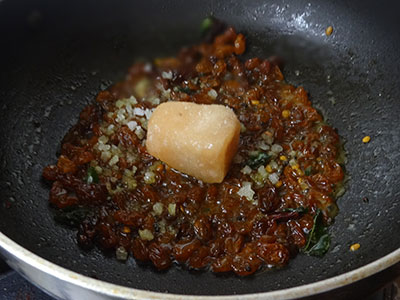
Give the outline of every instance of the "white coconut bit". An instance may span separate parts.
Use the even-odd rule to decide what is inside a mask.
[[[270,182],[274,185],[279,181],[279,175],[277,173],[273,173],[269,175],[268,178]]]
[[[144,113],[147,120],[149,120],[153,112],[152,110],[148,109],[146,109]]]
[[[98,143],[97,146],[98,150],[101,151],[109,151],[111,148],[111,146],[107,144]]]
[[[108,163],[111,167],[112,166],[116,164],[117,162],[118,164],[119,158],[117,155],[114,155],[110,160]]]
[[[147,240],[149,241],[154,239],[154,237],[151,231],[147,229],[141,230],[140,229],[138,230],[140,238],[143,240]]]
[[[101,136],[98,138],[98,142],[103,143],[101,144],[106,144],[108,141],[109,140],[107,136],[101,135],[103,136]]]
[[[250,174],[252,171],[252,169],[247,165],[240,171],[244,174]]]
[[[273,158],[276,158],[277,157],[277,153],[272,151],[268,151],[268,153],[267,154]]]
[[[264,178],[267,178],[268,174],[266,170],[265,171],[265,167],[261,165],[257,170],[260,175]]]
[[[277,153],[279,153],[283,151],[283,147],[282,146],[277,144],[273,144],[271,147],[271,151]]]
[[[131,96],[131,97],[127,99],[127,102],[132,105],[133,105],[133,106],[137,104],[137,101],[135,97],[133,96]]]
[[[117,153],[121,151],[120,150],[117,146],[113,144],[112,146],[111,144],[111,150],[113,153]]]
[[[273,138],[272,136],[265,134],[263,134],[262,137],[264,139],[266,143],[270,145],[272,144],[274,139]]]
[[[111,153],[108,151],[104,151],[103,153],[102,151],[100,158],[105,162],[107,162],[111,157]]]
[[[115,126],[116,125],[110,124],[107,128],[107,132],[108,134],[112,134],[114,130]]]
[[[133,113],[133,109],[130,103],[127,103],[125,107],[126,110],[129,116],[131,116]]]
[[[248,201],[253,201],[253,197],[255,193],[252,189],[251,187],[252,183],[250,182],[244,182],[243,181],[242,186],[237,193],[238,195],[242,197],[246,197]]]
[[[249,156],[252,157],[257,157],[259,155],[259,151],[255,150],[252,150],[248,151]]]
[[[133,131],[135,130],[137,126],[137,122],[135,121],[129,121],[127,124],[128,128],[132,131]]]
[[[258,145],[258,146],[260,149],[265,151],[269,149],[271,147],[264,142],[266,141],[260,141]]]
[[[150,171],[146,171],[148,172],[145,172],[143,180],[144,179],[145,184],[150,184],[155,183],[156,179],[155,176],[156,176],[154,172]]]
[[[125,121],[125,116],[122,114],[118,114],[116,119],[114,120],[118,123],[121,123],[124,119]]]
[[[207,94],[208,94],[209,97],[215,100],[218,96],[217,90],[216,92],[214,89],[210,89]]]
[[[128,177],[132,176],[132,171],[128,169],[125,169],[124,172],[124,176],[128,176]]]
[[[137,126],[135,132],[135,133],[139,139],[143,139],[145,136],[145,131],[141,128],[143,127]]]
[[[163,219],[158,222],[160,233],[164,234],[166,231],[166,224],[164,220]]]
[[[168,212],[171,216],[175,216],[176,212],[176,204],[174,203],[170,203],[168,206]]]
[[[139,121],[141,124],[143,128],[147,128],[146,127],[148,121],[145,117],[141,117],[139,120]]]
[[[277,169],[279,167],[277,162],[274,160],[269,163],[272,169]]]
[[[125,105],[126,102],[123,100],[117,100],[115,104],[116,107],[119,108],[120,108]]]
[[[148,98],[147,101],[152,104],[154,105],[158,105],[160,104],[160,100],[159,98],[155,98],[151,97],[152,98]]]
[[[161,93],[161,95],[164,99],[171,100],[171,89],[166,89],[168,90],[163,90]]]
[[[293,158],[289,160],[289,165],[292,166],[297,165],[297,161]]]
[[[161,215],[163,212],[163,204],[159,202],[155,203],[153,206],[153,210],[156,215]]]
[[[122,261],[126,261],[128,257],[128,253],[125,248],[121,246],[116,249],[116,259]]]
[[[137,160],[137,156],[135,154],[128,152],[126,155],[126,159],[129,164],[132,164],[136,162]],[[134,171],[136,172],[137,168],[134,166],[133,165],[132,170],[136,170]],[[136,169],[134,169],[135,167]]]
[[[135,107],[133,111],[133,114],[137,116],[143,116],[145,115],[145,111],[143,109],[136,107]]]
[[[173,77],[172,71],[168,71],[168,72],[163,71],[161,75],[162,75],[162,78],[171,80]]]
[[[132,166],[132,175],[135,175],[136,171],[137,171],[137,167],[136,166]]]

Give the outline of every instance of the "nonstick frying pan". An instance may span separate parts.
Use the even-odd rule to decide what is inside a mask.
[[[400,98],[399,84],[400,72],[400,36],[396,19],[396,3],[377,1],[230,1],[112,1],[98,0],[76,1],[0,0],[0,104],[2,114],[0,120],[0,199],[0,246],[8,263],[38,285],[60,298],[156,298],[187,299],[189,295],[246,295],[248,299],[280,299],[310,295],[351,283],[388,267],[400,260],[400,187],[398,183],[400,172],[399,132]],[[160,273],[149,266],[138,266],[133,259],[121,263],[97,250],[84,252],[75,244],[75,232],[56,224],[48,204],[49,187],[41,178],[42,167],[56,161],[55,154],[64,135],[86,103],[90,102],[98,91],[123,78],[124,73],[135,60],[173,54],[182,46],[199,41],[199,25],[203,18],[211,14],[246,34],[248,42],[248,57],[279,55],[285,60],[284,74],[290,83],[303,86],[309,91],[313,102],[346,141],[348,182],[345,195],[339,199],[340,213],[330,230],[333,242],[329,253],[322,258],[298,255],[285,269],[259,273],[247,278],[240,278],[232,274],[216,275],[209,272],[191,272],[175,267]],[[358,251],[350,252],[349,245],[358,242],[361,246]],[[371,143],[364,144],[360,141],[365,134],[372,136]],[[333,25],[333,34],[326,37],[324,29]]]

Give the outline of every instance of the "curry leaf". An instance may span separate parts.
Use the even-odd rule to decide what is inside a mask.
[[[259,152],[257,155],[253,156],[250,157],[246,164],[253,169],[257,169],[260,166],[265,164],[269,161],[271,157],[267,154],[263,152]]]
[[[209,31],[213,24],[214,20],[212,17],[208,17],[204,19],[201,24],[200,27],[201,34],[203,35],[208,31]]]
[[[179,91],[185,93],[189,95],[193,94],[193,91],[188,87],[183,87],[179,86],[178,89]]]
[[[330,246],[330,240],[331,242],[330,235],[326,233],[320,237],[317,243],[309,249],[306,253],[313,256],[323,256],[328,250]]]
[[[96,171],[93,167],[89,167],[88,172],[87,170],[86,182],[89,184],[94,183],[98,183],[99,181],[99,177]]]
[[[307,242],[305,246],[302,250],[305,254],[316,256],[322,256],[329,250],[330,244],[330,236],[327,230],[327,227],[323,224],[322,213],[318,209],[314,217],[314,223],[312,228],[308,236]]]
[[[308,208],[301,206],[300,206],[296,208],[285,208],[280,211],[285,212],[296,212],[300,214],[303,214],[308,212]]]
[[[310,176],[312,172],[312,166],[308,166],[305,170],[305,174],[306,176]]]

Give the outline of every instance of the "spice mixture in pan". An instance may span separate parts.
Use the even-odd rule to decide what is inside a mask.
[[[76,125],[69,130],[62,142],[61,153],[56,164],[45,167],[43,177],[52,182],[49,201],[57,210],[56,221],[76,227],[78,244],[86,249],[96,246],[106,251],[115,251],[117,260],[125,260],[132,255],[137,261],[150,262],[158,269],[166,269],[175,263],[194,269],[209,269],[215,272],[234,272],[240,275],[249,275],[262,268],[282,267],[299,252],[314,255],[323,255],[329,248],[330,238],[326,228],[337,214],[336,198],[343,190],[342,148],[337,132],[323,121],[322,116],[312,107],[305,90],[286,83],[278,65],[266,59],[254,58],[244,60],[239,57],[245,50],[245,37],[231,27],[211,42],[181,49],[176,57],[158,58],[151,63],[136,63],[130,69],[125,80],[98,94],[95,102],[83,108]],[[147,125],[154,109],[162,102],[181,101],[202,104],[221,104],[233,109],[241,125],[239,148],[230,166],[229,172],[221,183],[206,183],[180,172],[151,156],[146,149]]]

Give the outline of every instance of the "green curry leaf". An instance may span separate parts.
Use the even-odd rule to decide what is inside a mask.
[[[312,228],[308,236],[306,245],[301,251],[307,254],[314,256],[322,256],[329,250],[330,244],[331,239],[326,226],[324,225],[321,211],[318,209],[314,217],[314,223]]]
[[[280,211],[285,212],[296,212],[300,214],[303,214],[308,212],[308,208],[301,206],[300,206],[296,208],[285,208]]]
[[[93,167],[89,167],[89,170],[88,168],[86,179],[85,179],[88,184],[95,183],[99,183],[99,178],[98,174],[94,168]]]
[[[246,164],[253,169],[257,169],[259,166],[264,165],[269,162],[269,161],[271,158],[269,155],[263,152],[259,152],[257,155],[251,156],[248,160]]]
[[[330,244],[331,239],[329,234],[327,233],[326,233],[319,238],[318,242],[311,247],[306,253],[313,256],[322,256],[329,250]]]
[[[195,92],[193,91],[188,87],[183,87],[179,86],[177,89],[181,92],[185,93],[189,95],[191,95]]]
[[[306,176],[310,176],[312,172],[312,166],[308,166],[305,170],[305,174]]]
[[[214,22],[214,19],[211,17],[206,17],[202,22],[200,26],[200,31],[202,35],[203,35],[209,31],[212,26]]]

